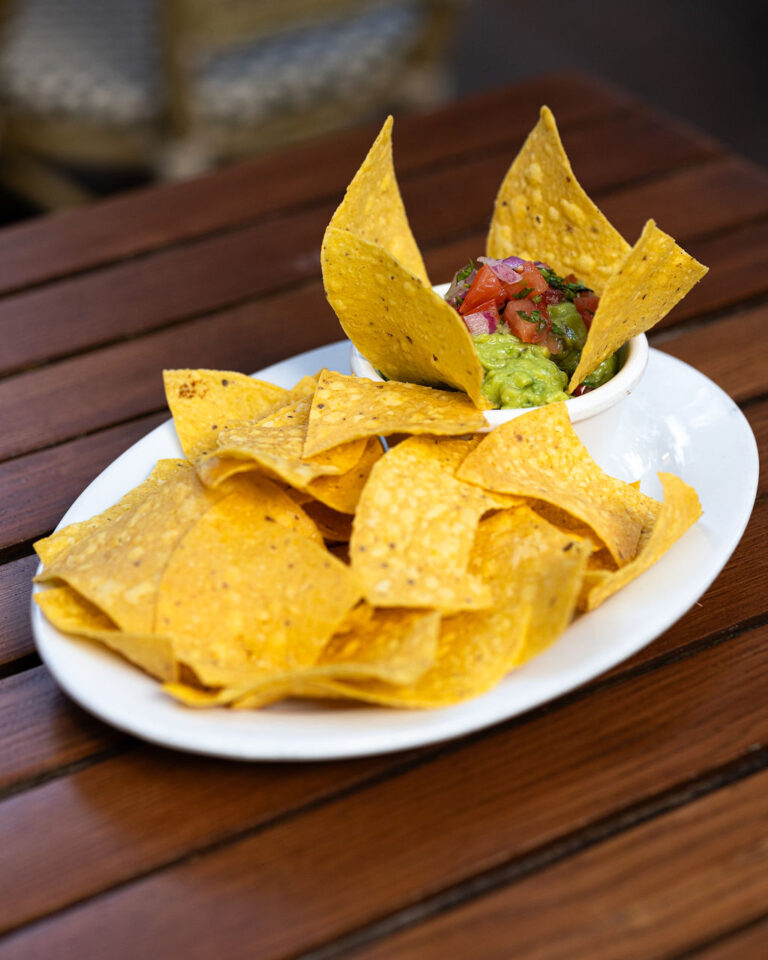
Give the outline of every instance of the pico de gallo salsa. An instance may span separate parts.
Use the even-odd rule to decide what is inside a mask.
[[[578,364],[599,299],[593,291],[572,275],[562,278],[545,263],[528,261],[514,256],[499,260],[482,256],[457,272],[444,298],[459,312],[471,335],[484,370],[483,393],[494,406],[501,408],[531,407],[567,399],[565,389]],[[576,396],[589,392],[611,379],[618,369],[618,361],[615,353],[603,362],[572,394]]]

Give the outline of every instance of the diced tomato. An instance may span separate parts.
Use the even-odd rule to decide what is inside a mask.
[[[564,298],[562,292],[558,290],[550,288],[547,288],[542,295],[542,302],[546,305],[561,303]]]
[[[501,306],[506,298],[503,284],[489,266],[484,264],[478,271],[470,288],[459,309],[462,315],[478,311],[481,305],[490,301],[497,306]]]
[[[594,315],[597,309],[599,299],[595,294],[591,293],[582,293],[577,296],[574,301],[574,305],[580,314],[588,330],[589,329]]]
[[[518,272],[523,274],[521,280],[514,283],[505,283],[504,286],[507,297],[510,298],[527,288],[531,290],[533,295],[544,294],[548,289],[548,284],[536,266],[532,263],[525,263],[523,266],[516,268]]]
[[[549,332],[551,324],[546,309],[536,305],[528,298],[509,301],[504,311],[503,317],[509,328],[511,333],[518,337],[523,343],[543,343]],[[540,310],[544,322],[540,324],[524,318],[531,317],[535,310]]]

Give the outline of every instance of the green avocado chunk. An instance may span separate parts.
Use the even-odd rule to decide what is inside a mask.
[[[550,359],[551,354],[546,347],[523,343],[511,333],[476,334],[473,339],[479,359],[486,372],[483,380],[482,393],[495,407],[503,409],[533,407],[568,399],[568,395],[564,392],[569,376]]]

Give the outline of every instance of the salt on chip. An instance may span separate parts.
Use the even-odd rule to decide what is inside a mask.
[[[466,392],[479,409],[489,405],[481,392],[484,370],[475,350],[471,335],[459,314],[423,280],[413,274],[387,251],[355,234],[328,226],[324,237],[321,258],[326,295],[346,334],[362,354],[388,379],[437,387],[451,387]]]
[[[323,650],[316,665],[280,675],[269,676],[247,687],[232,686],[201,696],[201,692],[179,684],[166,687],[167,691],[190,706],[214,706],[232,703],[239,708],[260,707],[286,697],[339,696],[331,692],[324,692],[324,684],[348,684],[363,680],[376,680],[396,685],[414,683],[428,670],[435,660],[441,616],[433,611],[396,610],[371,610],[370,616],[336,633]]]
[[[572,273],[600,295],[613,274],[621,266],[630,250],[629,245],[588,196],[576,179],[564,149],[551,111],[546,106],[541,109],[540,118],[506,175],[497,195],[487,246],[488,256],[501,259],[512,255],[535,261],[544,261],[563,277]]]
[[[243,516],[238,504],[228,496],[202,516],[176,547],[164,573],[158,593],[154,631],[172,638],[179,660],[192,669],[204,686],[229,686],[234,682],[313,665],[326,643],[361,595],[359,584],[351,570],[310,539],[265,518]]]
[[[177,667],[172,644],[168,638],[150,634],[144,635],[124,633],[99,609],[67,585],[49,588],[34,595],[34,599],[52,625],[60,631],[98,641],[159,680],[169,682],[176,679]]]
[[[312,398],[305,397],[261,420],[254,422],[241,422],[221,430],[217,450],[196,460],[196,468],[203,482],[209,486],[216,486],[249,463],[268,476],[282,480],[295,487],[302,488],[319,476],[344,473],[359,461],[365,449],[365,440],[355,441],[337,448],[311,460],[302,457]]]
[[[177,544],[198,518],[225,494],[221,491],[210,491],[199,482],[190,463],[180,462],[179,469],[129,509],[121,512],[112,520],[96,528],[47,566],[40,580],[60,578],[105,613],[124,631],[135,634],[153,633],[155,603],[159,584],[165,567]]]
[[[570,392],[585,380],[587,376],[631,338],[652,328],[676,305],[709,270],[684,251],[672,238],[657,227],[653,220],[648,220],[638,241],[618,268],[609,278],[602,292],[579,362],[568,387]]]
[[[592,610],[653,565],[701,516],[701,506],[696,492],[679,478],[669,473],[659,473],[664,492],[664,499],[655,525],[639,551],[634,561],[616,571],[595,571],[588,575],[589,588],[584,604],[585,609]]]
[[[329,507],[342,513],[353,514],[356,510],[363,490],[373,468],[383,454],[383,448],[378,438],[373,437],[368,440],[361,458],[352,469],[343,474],[322,476],[310,482],[305,489],[305,492]]]
[[[486,489],[545,501],[567,511],[590,527],[610,551],[619,566],[623,566],[635,557],[642,531],[653,524],[658,511],[658,504],[630,485],[605,474],[589,454],[573,429],[564,402],[539,407],[494,429],[465,460],[457,472],[458,478]]]
[[[467,573],[472,544],[480,517],[499,503],[476,487],[456,479],[452,474],[477,441],[461,439],[441,440],[427,437],[412,437],[389,450],[375,466],[361,496],[354,522],[350,548],[351,564],[364,584],[366,600],[378,606],[429,607],[443,611],[483,608],[489,605],[490,594],[479,578]]]
[[[488,428],[485,417],[464,394],[393,381],[378,382],[325,370],[321,374],[311,407],[304,451],[304,456],[313,456],[341,444],[375,435],[388,436],[396,433],[442,435],[464,435]]]
[[[120,516],[132,509],[157,487],[179,471],[188,471],[187,465],[183,460],[166,459],[158,461],[149,478],[130,491],[116,503],[100,514],[81,522],[71,524],[36,542],[34,548],[43,563],[48,566],[56,559],[89,534],[115,520]],[[42,583],[51,578],[45,570],[38,578]]]
[[[243,420],[257,420],[286,404],[288,392],[281,387],[231,371],[179,369],[163,371],[166,397],[181,446],[187,459],[193,460],[216,447],[220,430],[229,422]]]
[[[389,116],[364,161],[347,188],[344,198],[329,223],[329,229],[348,231],[386,251],[413,275],[428,285],[429,281],[419,249],[411,231],[396,179],[392,151],[392,136],[393,118]]]

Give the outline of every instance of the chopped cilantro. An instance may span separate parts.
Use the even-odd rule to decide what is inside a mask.
[[[457,273],[455,277],[454,282],[460,282],[468,278],[475,268],[472,260],[470,259],[469,263]]]
[[[528,287],[525,287],[518,292],[512,295],[512,299],[521,299],[526,298],[528,294],[532,292],[532,288]]]
[[[572,301],[581,293],[587,292],[591,292],[591,288],[579,282],[570,282],[565,280],[555,273],[555,271],[549,268],[541,268],[540,271],[548,285],[554,289],[561,291],[566,299]]]

